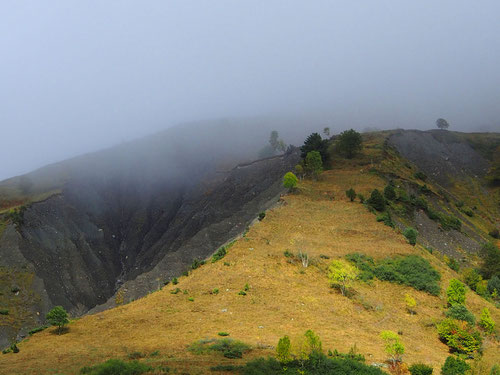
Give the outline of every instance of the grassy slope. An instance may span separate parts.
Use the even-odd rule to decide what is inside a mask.
[[[320,258],[321,254],[334,258],[353,252],[362,252],[378,258],[396,254],[418,254],[427,258],[443,274],[442,286],[446,287],[449,279],[458,276],[439,259],[421,248],[408,245],[401,234],[375,221],[375,217],[361,204],[348,202],[344,192],[351,186],[366,196],[373,187],[383,187],[385,181],[368,171],[380,148],[373,144],[363,159],[367,163],[344,163],[342,167],[325,172],[321,182],[301,182],[301,194],[285,196],[283,204],[268,212],[265,219],[251,228],[246,237],[238,240],[221,262],[207,264],[180,279],[177,287],[188,290],[188,294],[171,294],[172,285],[135,302],[72,322],[68,334],[57,336],[49,330],[39,333],[19,344],[20,353],[0,356],[0,374],[75,374],[83,366],[97,363],[112,357],[125,358],[132,352],[152,353],[158,349],[160,356],[143,359],[157,366],[163,364],[191,374],[209,374],[208,367],[222,363],[238,363],[243,360],[228,360],[216,355],[196,356],[189,353],[185,348],[197,339],[217,337],[217,332],[228,331],[232,337],[265,349],[256,349],[244,358],[273,354],[272,348],[282,335],[298,336],[312,328],[323,339],[323,347],[347,352],[354,343],[369,362],[382,362],[385,358],[379,332],[387,329],[403,332],[402,338],[407,350],[404,358],[407,363],[421,361],[439,368],[448,354],[447,347],[439,341],[433,323],[442,318],[445,304],[444,296],[434,297],[407,287],[377,281],[371,285],[356,283],[355,288],[359,293],[356,299],[347,299],[329,288],[326,274],[327,260]],[[478,317],[482,307],[489,306],[494,319],[500,323],[500,311],[470,291],[467,297],[467,307]],[[299,262],[289,263],[283,253],[287,249],[295,254],[300,250],[310,254],[312,264],[305,270]],[[498,343],[485,340],[485,361],[491,364],[500,354]],[[408,291],[418,302],[417,315],[410,315],[405,312],[404,296]],[[247,282],[251,289],[245,297],[237,294]],[[215,288],[219,288],[219,295],[209,294]]]

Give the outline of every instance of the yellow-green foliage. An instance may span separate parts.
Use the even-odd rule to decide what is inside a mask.
[[[357,278],[360,272],[356,267],[352,265],[348,262],[343,260],[334,260],[330,263],[328,276],[331,284],[335,284],[340,285],[340,288],[343,295],[345,295],[346,289],[350,284],[353,281]]]
[[[386,353],[390,356],[390,359],[392,363],[402,362],[402,355],[404,354],[405,350],[404,346],[399,337],[395,332],[388,330],[381,332],[380,337],[384,340]]]
[[[285,335],[284,337],[280,338],[276,349],[276,356],[279,361],[283,363],[286,363],[292,360],[291,353],[291,344],[290,339],[289,337]]]
[[[415,308],[417,304],[416,301],[410,294],[406,293],[405,296],[405,301],[407,310],[410,314],[414,314],[415,312]]]
[[[458,304],[464,304],[465,300],[465,296],[466,292],[464,284],[459,281],[460,280],[455,279],[451,279],[450,282],[449,286],[446,291],[448,304],[451,306],[451,305]]]
[[[491,316],[490,312],[488,308],[484,308],[481,313],[481,317],[479,323],[479,325],[483,328],[486,333],[490,334],[494,332],[495,330],[495,323],[491,317]]]

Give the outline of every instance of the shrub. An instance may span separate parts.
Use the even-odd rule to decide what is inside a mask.
[[[411,375],[432,375],[433,371],[433,368],[430,366],[423,364],[417,363],[419,364],[414,364],[409,367],[409,372],[410,370]]]
[[[346,289],[350,284],[353,281],[357,278],[359,274],[359,270],[354,266],[342,260],[335,260],[330,263],[328,277],[332,285],[339,285],[343,296],[346,294]]]
[[[449,318],[447,318],[437,325],[438,334],[440,338],[444,342],[454,351],[465,354],[471,354],[481,348],[482,340],[481,335],[465,322],[459,321]]]
[[[365,199],[364,195],[360,193],[358,193],[357,196],[360,201],[360,203],[364,203]]]
[[[388,212],[385,212],[377,216],[376,220],[378,221],[376,222],[382,222],[386,225],[390,227],[394,228],[394,224],[390,215]]]
[[[407,293],[405,295],[405,302],[407,311],[412,315],[417,313],[415,311],[416,304],[417,306],[416,301],[412,296]]]
[[[242,358],[243,354],[251,350],[250,346],[240,341],[235,340],[228,338],[223,339],[201,340],[191,345],[191,346],[187,349],[195,354],[204,354],[212,351],[222,353],[224,357],[229,358]]]
[[[352,253],[347,255],[346,254],[346,259],[353,263],[360,271],[358,278],[363,281],[367,281],[371,280],[375,277],[374,270],[375,264],[373,258],[364,254],[356,253]]]
[[[500,231],[496,228],[489,232],[489,234],[490,236],[496,239],[499,239],[500,237]]]
[[[221,331],[223,332],[218,332],[219,337],[220,336],[224,336],[222,337],[227,336],[231,335],[227,332]]]
[[[485,280],[480,280],[476,285],[476,293],[481,296],[486,297],[488,297],[488,292],[487,288],[488,282]]]
[[[378,211],[383,211],[385,208],[386,203],[384,198],[378,189],[374,189],[372,192],[370,197],[367,202],[371,207]]]
[[[396,197],[396,193],[393,185],[392,184],[388,184],[384,189],[384,197],[388,200],[394,200]]]
[[[258,216],[258,220],[261,221],[265,218],[266,214],[265,212],[260,212]]]
[[[178,283],[178,279],[174,277],[172,280],[172,284],[175,285],[179,284]]]
[[[421,257],[416,255],[409,255],[404,257],[387,258],[383,260],[375,267],[374,272],[377,277],[381,280],[393,282],[408,285],[418,290],[425,291],[432,295],[438,295],[440,291],[438,281],[441,279],[439,273],[432,267],[428,261]]]
[[[80,370],[80,374],[91,375],[139,375],[149,371],[153,370],[152,367],[137,361],[125,362],[118,359],[111,359],[99,365],[90,367],[86,366]]]
[[[9,310],[7,309],[0,309],[0,315],[9,315]]]
[[[448,356],[444,364],[441,369],[441,374],[444,375],[465,375],[466,373],[470,368],[470,366],[463,360],[459,358],[452,356]]]
[[[473,314],[462,304],[454,304],[445,313],[446,317],[452,318],[458,320],[464,321],[468,323],[472,326],[475,324],[475,318]]]
[[[460,280],[455,279],[451,279],[450,282],[449,286],[446,291],[448,304],[451,306],[455,304],[464,304],[465,302],[465,296],[466,292],[464,284],[459,281]]]
[[[500,365],[496,364],[494,365],[493,365],[490,371],[490,374],[488,375],[500,375]]]
[[[414,245],[416,244],[417,237],[418,235],[418,231],[415,229],[411,227],[407,227],[404,231],[403,233],[404,235],[407,239],[409,243],[409,244]]]
[[[56,306],[51,311],[50,310],[46,316],[47,321],[52,325],[58,327],[58,334],[61,334],[63,328],[68,322],[69,324],[68,315],[65,309],[61,306]]]
[[[197,259],[194,259],[192,263],[191,267],[193,270],[198,268],[205,264],[206,262],[205,260],[201,260],[201,261]]]
[[[475,291],[476,289],[477,284],[482,280],[482,277],[477,270],[470,268],[467,269],[463,271],[463,278],[466,285],[468,285],[471,289]]]
[[[500,277],[499,277],[495,275],[488,281],[487,288],[489,293],[492,294],[496,291],[497,295],[499,295],[500,293]]]
[[[231,241],[231,242],[224,246],[222,246],[213,254],[211,262],[214,263],[219,260],[220,260],[225,257],[226,254],[228,249],[233,246],[233,244],[237,241]],[[265,217],[265,212],[264,215]],[[260,218],[260,213],[259,216]]]
[[[454,258],[450,258],[448,262],[447,263],[450,268],[451,269],[455,271],[455,272],[459,272],[460,266],[458,262]]]
[[[170,291],[171,294],[179,294],[177,293],[181,292],[181,289],[180,288],[176,288]]]
[[[426,174],[420,171],[418,171],[414,173],[414,177],[417,179],[419,179],[423,181],[425,181],[427,178]]]
[[[17,346],[17,345],[15,342],[11,344],[10,349],[12,353],[19,353],[20,350],[19,349]]]
[[[490,279],[495,275],[500,277],[500,250],[494,243],[490,242],[483,245],[480,251],[480,254],[482,259],[482,263],[480,271],[482,275],[485,279]]]
[[[479,322],[479,326],[481,326],[487,334],[491,334],[494,332],[495,328],[495,323],[491,317],[490,313],[488,308],[484,308],[481,313],[480,321]]]
[[[48,328],[50,326],[48,325],[42,325],[44,326],[40,326],[33,329],[28,332],[29,335],[33,335],[34,334],[42,331]]]
[[[350,200],[352,203],[356,197],[356,193],[354,189],[351,187],[350,189],[346,191],[346,195]]]
[[[461,230],[461,224],[462,224],[460,220],[454,216],[449,216],[442,214],[440,216],[440,221],[441,227],[445,230],[449,230],[453,229],[459,231]]]
[[[288,172],[284,175],[283,180],[283,186],[291,191],[293,191],[295,188],[298,182],[298,179],[295,174],[291,172]]]
[[[292,357],[291,356],[291,344],[290,339],[289,337],[285,335],[284,337],[280,338],[276,349],[276,356],[277,358],[280,362],[285,364],[291,361]]]
[[[338,151],[344,156],[349,159],[354,157],[361,150],[362,146],[362,139],[361,134],[352,129],[342,132],[337,138],[336,146]]]

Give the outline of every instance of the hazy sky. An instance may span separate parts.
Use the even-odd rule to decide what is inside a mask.
[[[333,127],[430,128],[438,116],[448,119],[454,129],[500,129],[500,1],[490,1],[412,1],[256,0],[142,1],[0,0],[0,179],[29,171],[44,164],[118,143],[171,126],[179,122],[209,118],[267,115],[322,114]]]

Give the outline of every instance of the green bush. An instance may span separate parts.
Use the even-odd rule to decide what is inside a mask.
[[[433,371],[433,368],[430,366],[424,364],[418,363],[419,364],[414,364],[409,367],[409,372],[410,370],[411,375],[432,375]]]
[[[418,232],[417,230],[411,227],[407,227],[404,231],[403,234],[411,245],[415,245],[417,240]]]
[[[224,258],[227,253],[227,251],[235,242],[236,241],[231,241],[230,243],[224,246],[222,246],[213,254],[211,262],[213,263],[223,258]]]
[[[181,292],[181,289],[180,288],[176,288],[170,291],[171,294],[179,294],[177,293]]]
[[[383,211],[385,208],[386,203],[384,198],[378,189],[374,189],[371,194],[370,198],[367,201],[368,205],[372,207],[374,209],[378,211]]]
[[[360,201],[360,203],[364,203],[365,199],[364,195],[360,193],[358,193],[357,196]]]
[[[482,340],[480,333],[465,322],[459,321],[449,318],[447,318],[437,325],[438,334],[441,340],[449,346],[454,351],[465,354],[471,354],[481,348]]]
[[[451,305],[458,304],[464,304],[465,302],[465,298],[466,290],[464,284],[459,281],[460,280],[455,279],[451,279],[450,282],[449,286],[446,291],[448,305],[453,306]]]
[[[393,282],[408,285],[418,290],[425,291],[432,295],[438,295],[440,291],[439,282],[440,278],[440,274],[432,267],[428,261],[421,257],[416,255],[409,255],[404,257],[387,258],[383,260],[375,267],[374,272],[377,277],[381,280]]]
[[[295,188],[298,182],[298,179],[295,174],[291,172],[287,172],[284,176],[283,181],[283,186],[291,191],[293,191]]]
[[[205,354],[211,352],[217,352],[222,353],[224,357],[229,358],[242,358],[243,354],[251,350],[250,346],[240,341],[235,340],[229,338],[221,339],[202,340],[195,342],[187,349],[195,354]]]
[[[356,193],[354,189],[351,187],[350,189],[345,192],[347,197],[349,198],[352,203],[356,197]]]
[[[9,310],[7,309],[0,309],[0,315],[9,315]]]
[[[445,313],[446,317],[452,318],[458,320],[464,321],[468,323],[472,326],[475,324],[475,318],[473,314],[462,304],[453,304]]]
[[[312,375],[329,375],[333,374],[352,375],[386,375],[381,369],[367,365],[359,361],[335,357],[329,358],[323,354],[317,354],[306,360],[302,361],[296,360],[286,363],[286,374],[293,375],[305,374]],[[271,358],[266,359],[262,358],[258,358],[247,363],[242,370],[242,375],[282,375],[285,366],[275,359]]]
[[[460,266],[456,259],[453,258],[449,258],[448,265],[450,268],[451,269],[455,271],[455,272],[459,272],[460,268]]]
[[[441,369],[441,374],[444,375],[465,375],[466,373],[470,368],[470,366],[463,360],[459,358],[452,356],[448,356],[444,364]]]
[[[111,359],[99,365],[90,367],[86,366],[80,370],[80,374],[91,375],[139,375],[147,372],[153,370],[153,368],[145,364],[141,363],[137,361],[125,362],[118,359]]]
[[[223,332],[218,332],[219,337],[220,336],[224,336],[222,337],[227,336],[231,335],[227,332],[221,331]]]
[[[414,173],[414,177],[417,179],[419,179],[423,181],[425,181],[427,178],[426,174],[424,172],[418,171]]]
[[[442,214],[440,216],[440,221],[441,227],[445,230],[449,230],[453,229],[459,231],[461,230],[461,224],[462,224],[460,220],[454,216],[449,216]]]
[[[500,295],[500,277],[499,277],[495,275],[489,280],[487,285],[487,289],[490,294],[493,294],[496,290],[496,294],[499,295]]]
[[[394,185],[390,183],[384,189],[384,197],[388,200],[394,200],[396,197],[396,193],[394,187]]]
[[[205,260],[201,260],[201,261],[197,259],[194,259],[192,263],[191,267],[193,270],[198,268],[205,264],[206,262]]]
[[[481,313],[481,317],[479,322],[479,326],[481,326],[487,334],[492,334],[495,330],[495,323],[491,317],[490,313],[488,308],[484,308]]]
[[[61,334],[64,326],[69,323],[68,314],[65,309],[61,306],[56,306],[51,310],[47,313],[46,318],[49,323],[54,326],[58,327],[58,334]]]
[[[463,277],[465,284],[475,291],[478,283],[482,281],[482,277],[477,270],[472,268],[469,268],[463,271]]]
[[[500,277],[500,250],[494,243],[490,242],[483,245],[480,251],[480,255],[482,259],[482,263],[480,271],[484,279],[489,279],[496,275],[496,276]]]
[[[258,220],[261,221],[265,218],[266,214],[265,212],[260,212],[258,216]]]
[[[377,216],[376,220],[378,221],[376,222],[382,222],[386,225],[393,228],[395,226],[389,213],[388,212],[384,212]]]
[[[33,329],[28,332],[29,335],[33,335],[34,334],[42,331],[48,328],[50,326],[48,325],[42,325],[44,326],[40,326]]]
[[[372,257],[359,253],[353,253],[346,255],[346,259],[351,262],[361,271],[358,277],[361,280],[365,282],[371,280],[375,277],[374,271],[375,263]]]

